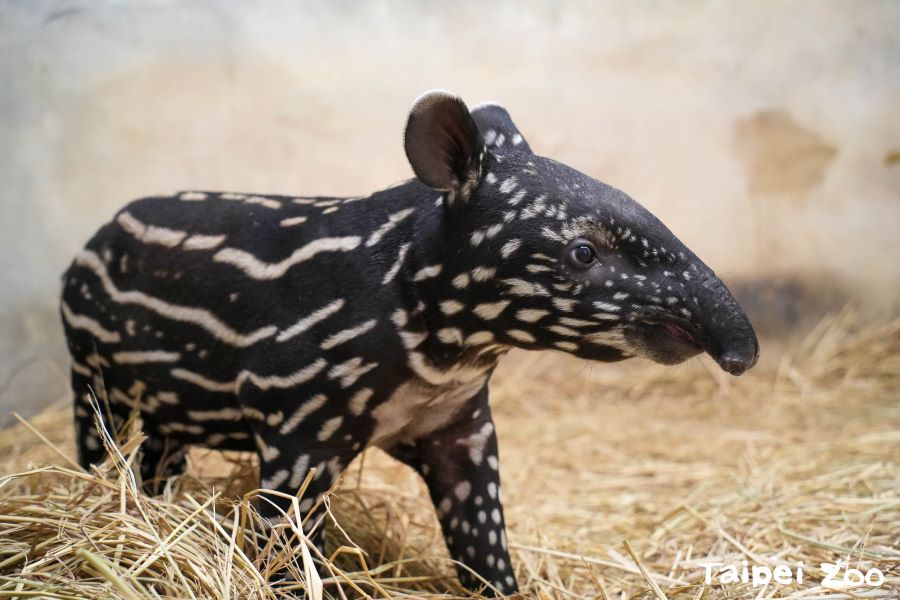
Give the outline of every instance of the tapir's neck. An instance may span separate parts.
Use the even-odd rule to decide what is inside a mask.
[[[408,192],[418,196],[415,218],[410,220],[408,235],[410,245],[398,280],[399,294],[403,299],[404,308],[411,321],[410,326],[428,335],[420,347],[432,363],[443,368],[461,364],[476,365],[485,369],[492,368],[509,348],[495,342],[493,334],[485,328],[485,323],[472,314],[478,287],[471,269],[459,264],[448,240],[452,238],[445,196],[417,182],[410,182],[404,196]]]

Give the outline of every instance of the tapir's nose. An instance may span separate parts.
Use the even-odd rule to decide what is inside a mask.
[[[757,363],[759,355],[759,343],[752,325],[740,306],[723,283],[714,276],[709,276],[697,289],[698,302],[701,308],[700,320],[707,338],[707,350],[725,372],[735,376],[741,375]]]
[[[722,369],[731,375],[738,376],[742,374],[751,368],[757,363],[759,355],[759,347],[758,340],[751,328],[749,336],[732,342],[731,346],[720,353],[715,359]]]
[[[719,364],[723,370],[732,375],[737,376],[741,375],[755,365],[757,360],[757,355],[750,359],[735,354],[729,353],[717,359]]]

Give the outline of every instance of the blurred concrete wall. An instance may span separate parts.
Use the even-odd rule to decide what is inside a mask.
[[[411,175],[402,153],[401,132],[407,108],[420,92],[437,86],[456,91],[472,104],[492,98],[506,105],[535,149],[626,190],[660,217],[728,282],[802,281],[799,315],[813,312],[817,299],[856,297],[869,312],[896,312],[900,290],[900,3],[891,1],[603,2],[294,2],[31,0],[0,2],[0,270],[3,276],[0,316],[0,408],[37,406],[64,393],[64,355],[55,308],[59,273],[92,232],[129,198],[193,187],[279,193],[362,194]],[[756,312],[785,299],[782,293],[754,297],[753,284],[741,288]]]

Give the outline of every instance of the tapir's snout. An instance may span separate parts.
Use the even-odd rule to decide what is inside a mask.
[[[625,329],[626,338],[637,353],[662,364],[676,364],[705,352],[710,355],[725,372],[735,376],[741,375],[757,363],[760,349],[756,334],[746,314],[721,280],[710,271],[706,275],[685,283],[682,294],[677,295],[672,286],[668,286],[671,294],[663,305],[660,298],[651,298],[654,302],[638,307],[631,325]]]
[[[757,363],[759,355],[759,343],[751,323],[741,307],[725,285],[713,274],[698,284],[696,291],[697,303],[700,310],[697,316],[703,333],[704,348],[725,372],[738,377]]]

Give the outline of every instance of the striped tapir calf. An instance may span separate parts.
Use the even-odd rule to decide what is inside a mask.
[[[183,470],[185,450],[190,445],[257,452],[262,486],[294,495],[312,467],[316,472],[300,508],[307,512],[357,454],[374,445],[416,469],[426,482],[462,583],[474,589],[486,582],[494,594],[517,591],[504,528],[496,434],[488,400],[488,381],[499,359],[511,348],[560,350],[588,360],[615,361],[636,355],[673,365],[705,351],[727,372],[738,376],[756,363],[759,348],[752,326],[722,281],[655,217],[622,192],[552,160],[535,155],[504,109],[489,103],[470,111],[460,98],[436,90],[417,99],[405,128],[405,150],[416,178],[363,198],[295,197],[194,191],[133,201],[97,232],[65,274],[61,308],[70,350],[80,462],[85,466],[102,460],[105,453],[94,426],[90,397],[96,393],[115,426],[138,406],[146,435],[140,471],[146,485]],[[260,507],[272,518],[288,507],[276,498]]]

